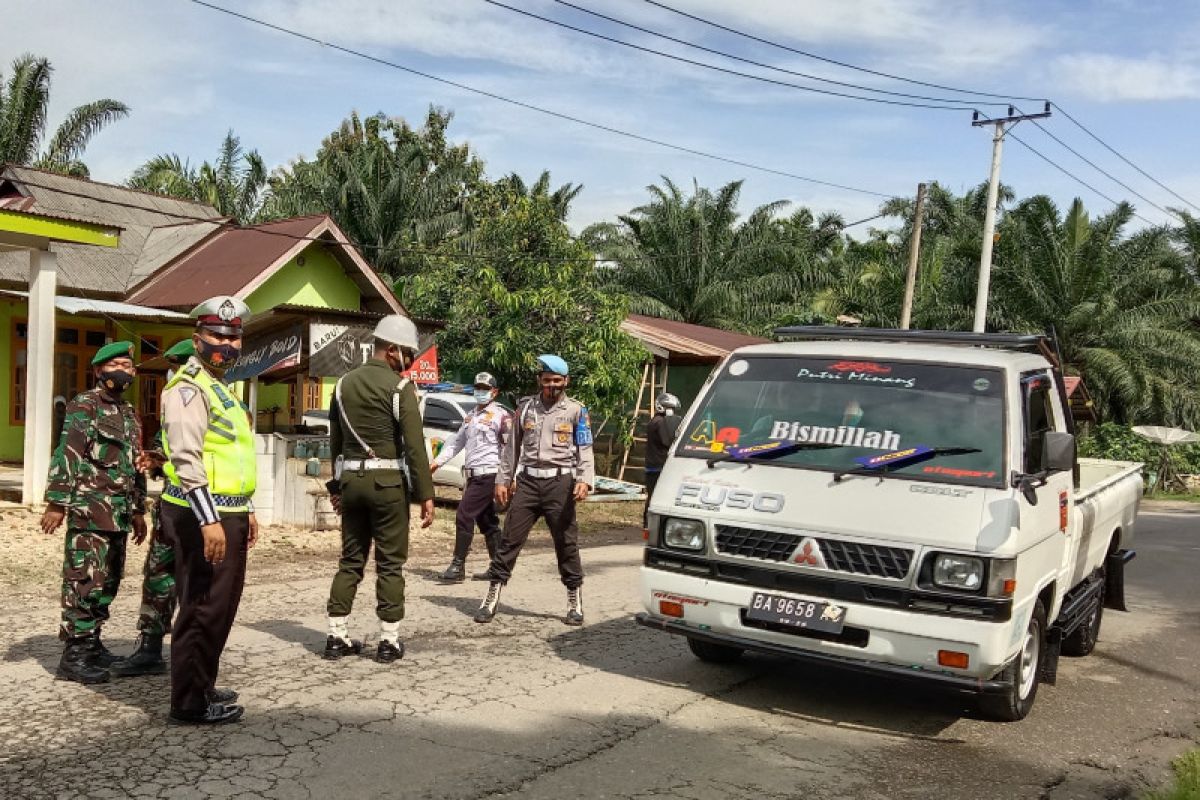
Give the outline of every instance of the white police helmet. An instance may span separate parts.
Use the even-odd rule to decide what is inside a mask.
[[[402,315],[389,315],[382,318],[378,323],[373,334],[376,339],[414,351],[419,350],[417,327],[410,318]]]

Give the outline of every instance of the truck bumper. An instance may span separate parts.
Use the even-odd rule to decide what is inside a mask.
[[[1006,693],[1012,683],[999,677],[1015,651],[1018,639],[1012,631],[1024,631],[1028,609],[1015,610],[1012,622],[982,622],[846,603],[845,626],[866,632],[866,643],[848,644],[743,625],[743,614],[756,590],[820,602],[823,598],[729,583],[642,566],[643,606],[650,612],[637,615],[638,624],[715,644],[766,653],[850,670],[915,680],[973,693]],[[952,670],[937,664],[939,649],[969,654],[968,669]],[[682,620],[657,614],[661,599],[674,599],[685,609]]]

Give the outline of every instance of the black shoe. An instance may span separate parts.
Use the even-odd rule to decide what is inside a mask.
[[[215,688],[206,693],[206,698],[210,704],[222,704],[227,705],[236,703],[239,698],[238,692],[231,689],[225,689]]]
[[[439,580],[445,583],[459,583],[465,581],[465,560],[456,558],[451,561],[448,568],[439,576]]]
[[[331,635],[327,639],[326,645],[323,653],[323,657],[328,660],[335,660],[350,655],[357,655],[361,654],[363,647],[362,641],[352,640],[348,642],[338,637]]]
[[[490,571],[486,570],[485,571],[473,574],[472,579],[476,581],[487,581],[491,579]]]
[[[488,593],[474,616],[474,621],[478,623],[487,623],[491,622],[495,615],[503,585],[497,581],[492,581],[489,586]]]
[[[172,709],[169,714],[168,721],[172,724],[208,725],[231,723],[241,718],[244,713],[244,709],[241,705],[217,703],[209,703],[206,709],[196,711]]]
[[[72,641],[67,643],[57,668],[56,675],[57,679],[72,681],[84,684],[97,684],[107,682],[111,679],[108,670],[95,665],[91,661],[93,654],[92,647],[88,641]]]
[[[167,663],[162,657],[162,646],[163,636],[142,633],[139,637],[137,647],[133,653],[112,663],[109,669],[112,675],[118,677],[129,677],[153,674],[164,674],[167,670]]]
[[[387,640],[381,640],[378,645],[374,660],[380,663],[390,663],[402,659],[405,652],[405,648],[403,642],[398,642],[394,643]]]
[[[574,626],[579,626],[583,624],[584,620],[582,597],[582,592],[581,588],[568,589],[568,610],[565,619],[566,624]]]
[[[89,661],[92,665],[106,670],[119,660],[117,656],[107,649],[101,640],[99,634],[86,640],[85,641],[89,649]]]

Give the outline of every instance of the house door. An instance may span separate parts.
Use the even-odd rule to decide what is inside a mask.
[[[139,418],[142,427],[143,441],[144,445],[154,441],[160,429],[161,393],[165,385],[165,374],[156,372],[139,372],[140,392],[138,407]]]

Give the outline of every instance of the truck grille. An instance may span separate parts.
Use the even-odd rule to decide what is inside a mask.
[[[819,547],[828,570],[893,579],[902,579],[908,575],[912,560],[912,550],[813,537]],[[805,537],[793,534],[722,525],[716,525],[716,550],[722,554],[749,557],[778,562],[786,562]]]

